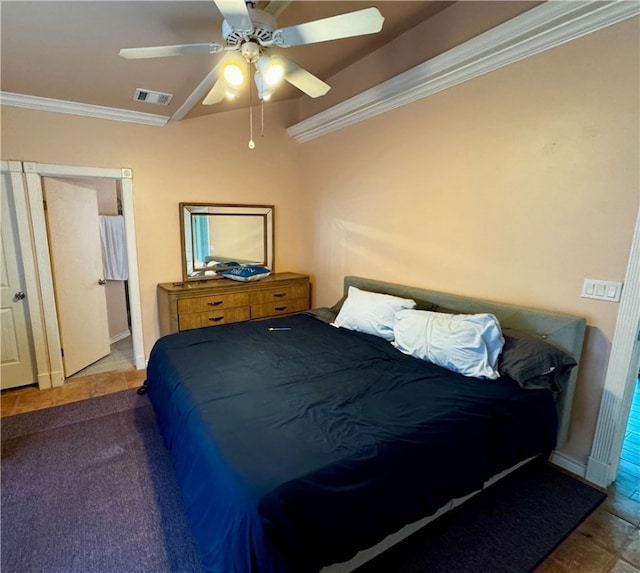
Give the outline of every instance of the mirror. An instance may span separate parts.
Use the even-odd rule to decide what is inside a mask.
[[[274,206],[191,203],[193,204],[179,203],[180,212],[183,280],[188,281],[221,278],[216,272],[230,267],[229,262],[266,266],[273,271],[274,217]]]

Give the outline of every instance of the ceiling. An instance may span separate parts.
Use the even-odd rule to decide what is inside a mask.
[[[34,1],[22,0],[0,2],[1,42],[0,88],[4,92],[167,116],[173,116],[179,109],[186,118],[215,113],[248,105],[248,95],[235,102],[224,102],[211,106],[200,105],[201,97],[185,112],[184,104],[220,59],[221,54],[214,54],[135,60],[122,59],[118,54],[119,48],[193,43],[222,42],[222,18],[213,0],[177,1]],[[369,7],[375,5],[386,19],[381,33],[280,50],[291,60],[325,81],[334,74],[389,42],[406,31],[454,3],[441,1],[380,1],[370,0],[329,1],[295,0],[291,2],[258,2],[255,8],[266,9],[276,14],[279,28]],[[133,99],[136,88],[175,94],[169,105],[142,103]],[[309,97],[287,84],[280,87],[274,99]]]

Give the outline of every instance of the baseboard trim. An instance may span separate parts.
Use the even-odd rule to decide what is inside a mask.
[[[62,387],[64,384],[65,380],[64,373],[61,371],[53,371],[50,373],[51,381],[51,387]]]
[[[611,466],[609,464],[590,456],[585,473],[585,478],[589,481],[601,487],[608,487],[611,483],[610,475],[611,471]]]
[[[49,372],[45,372],[43,373],[38,373],[37,378],[38,386],[40,390],[51,389],[52,385],[51,377]]]
[[[134,362],[136,369],[141,370],[146,368],[147,366],[146,359],[145,361],[145,357],[142,353],[142,355],[138,355],[134,357]]]
[[[553,451],[548,460],[553,464],[579,477],[586,479],[586,464],[572,457],[557,451]]]
[[[126,330],[111,337],[110,342],[110,344],[113,344],[130,336],[131,336],[131,332],[130,330]]]

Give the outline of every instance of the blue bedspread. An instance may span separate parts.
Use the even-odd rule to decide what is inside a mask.
[[[507,378],[494,381],[467,378],[403,354],[380,338],[335,328],[306,314],[264,321],[240,323],[189,331],[161,338],[153,348],[147,371],[148,392],[180,483],[184,504],[206,571],[220,573],[247,572],[316,572],[324,565],[345,560],[408,523],[432,513],[449,500],[480,488],[486,479],[522,459],[554,448],[556,432],[556,412],[552,394],[545,390],[523,390]],[[275,326],[292,328],[284,331],[268,330]]]

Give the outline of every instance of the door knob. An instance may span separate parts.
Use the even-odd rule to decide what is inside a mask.
[[[19,291],[14,294],[14,299],[17,300],[23,300],[26,296],[24,292],[20,291]]]
[[[104,279],[99,279],[98,282],[99,285],[104,285],[106,284],[106,280]]]

